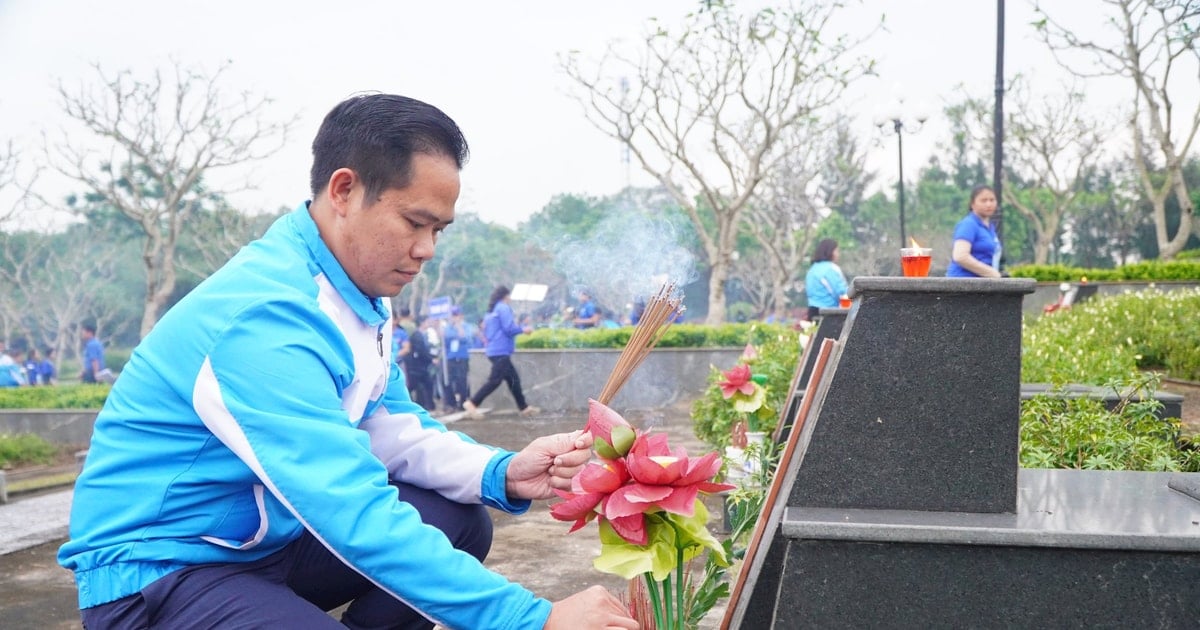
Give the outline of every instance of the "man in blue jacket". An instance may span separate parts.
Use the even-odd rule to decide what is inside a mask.
[[[96,421],[88,458],[75,488],[69,539],[58,552],[61,564],[74,572],[86,628],[430,628],[435,622],[449,628],[636,628],[617,599],[597,586],[552,604],[481,566],[491,542],[491,523],[483,505],[515,513],[565,487],[588,459],[592,437],[577,433],[540,437],[518,453],[486,447],[450,431],[410,400],[403,378],[391,358],[390,302],[432,256],[438,235],[452,222],[467,145],[454,121],[432,106],[405,97],[378,94],[350,98],[329,112],[313,143],[312,198],[284,217],[171,309],[135,350]],[[325,612],[351,601],[340,623]]]

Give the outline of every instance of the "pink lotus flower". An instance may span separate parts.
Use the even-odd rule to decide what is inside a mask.
[[[722,395],[724,399],[728,399],[739,392],[748,396],[753,395],[757,384],[751,381],[752,375],[750,367],[745,364],[740,364],[729,370],[721,372],[726,379],[718,384],[721,389]]]
[[[708,481],[719,471],[721,464],[718,453],[712,452],[695,459],[689,458],[684,448],[671,452],[665,434],[644,434],[638,436],[625,459],[632,482],[624,485],[612,493],[604,505],[604,516],[609,520],[657,510],[688,516],[694,515],[695,501],[700,492],[715,492],[732,489],[733,485],[712,483]]]
[[[588,418],[585,428],[595,438],[601,438],[612,444],[612,429],[618,426],[630,428],[629,424],[618,414],[607,406],[593,399],[589,399]]]
[[[574,520],[575,523],[569,531],[573,532],[590,522],[596,515],[596,507],[630,478],[624,463],[620,461],[601,460],[601,462],[589,462],[572,481],[572,492],[554,490],[565,501],[551,506],[551,513],[554,518],[565,521]]]
[[[689,517],[695,514],[695,503],[700,492],[715,492],[732,489],[733,485],[712,483],[710,479],[718,473],[721,463],[716,451],[693,459],[681,448],[672,453],[666,435],[637,432],[618,414],[598,401],[590,400],[587,428],[596,439],[599,461],[589,462],[573,480],[571,492],[555,491],[564,501],[551,506],[551,515],[558,520],[573,521],[572,533],[600,515],[622,539],[636,545],[648,544],[644,515],[650,512],[663,511]],[[624,451],[607,447],[607,441],[615,439],[621,445],[623,433],[634,437]]]

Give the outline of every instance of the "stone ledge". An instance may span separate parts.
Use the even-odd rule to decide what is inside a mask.
[[[787,507],[781,526],[782,535],[794,539],[874,542],[1008,546],[1200,552],[1200,501],[1170,488],[1169,483],[1200,480],[1200,473],[1150,473],[1142,472],[1021,469],[1018,475],[1018,513],[985,514],[981,513]]]

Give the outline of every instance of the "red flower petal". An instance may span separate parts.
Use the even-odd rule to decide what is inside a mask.
[[[701,483],[696,486],[701,492],[714,493],[735,489],[737,487],[735,484],[715,483],[709,483]]]
[[[589,410],[587,423],[585,429],[594,437],[603,438],[607,443],[612,443],[611,433],[613,426],[631,426],[622,417],[610,408],[595,400],[589,399]]]
[[[573,485],[576,480],[582,490],[589,493],[600,493],[606,495],[611,493],[620,487],[629,478],[629,474],[623,462],[606,460],[602,463],[589,462],[573,480]]]
[[[672,456],[663,455],[659,456],[650,456],[636,455],[631,452],[626,458],[627,467],[631,478],[642,484],[655,485],[670,485],[677,481],[687,470],[687,460]]]
[[[550,506],[551,515],[556,519],[563,521],[571,521],[585,517],[588,513],[592,513],[603,497],[600,493],[589,493],[580,495],[558,492],[564,501]]]
[[[613,519],[642,513],[655,507],[655,502],[668,496],[674,489],[670,486],[648,486],[640,484],[630,484],[609,495],[603,506],[603,514],[606,518]]]
[[[668,441],[668,436],[664,433],[640,433],[632,446],[631,446],[629,454],[646,457],[659,456],[668,456],[672,455]]]
[[[569,534],[580,529],[584,527],[589,522],[597,516],[594,512],[589,512],[588,514],[576,521],[568,531]]]
[[[645,527],[644,514],[638,514],[624,517],[614,518],[609,518],[608,521],[615,531],[621,538],[634,545],[644,545],[648,544],[648,535]]]
[[[696,486],[675,487],[668,496],[657,502],[658,507],[667,512],[678,514],[688,517],[693,516],[695,512],[695,503],[699,490]]]
[[[715,452],[710,452],[698,458],[693,458],[689,460],[687,470],[675,483],[675,485],[689,485],[711,480],[717,473],[720,469],[721,465],[719,454]]]

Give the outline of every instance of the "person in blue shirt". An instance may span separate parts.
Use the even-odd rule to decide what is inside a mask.
[[[580,291],[580,297],[581,303],[577,310],[572,324],[579,329],[585,329],[597,327],[601,321],[601,315],[592,299],[590,294],[586,291]]]
[[[392,301],[434,255],[439,234],[453,222],[467,144],[455,122],[431,105],[402,96],[371,93],[343,100],[326,116],[312,145],[311,200],[302,202],[171,308],[135,349],[96,419],[87,459],[74,487],[68,541],[59,549],[58,562],[74,573],[85,628],[358,628],[585,629],[637,627],[617,598],[598,585],[552,603],[483,566],[492,538],[491,508],[517,513],[567,487],[591,456],[592,437],[580,431],[537,438],[518,453],[483,445],[448,429],[411,400],[403,377],[390,358]],[[348,604],[339,621],[325,612]]]
[[[47,348],[44,353],[44,357],[38,364],[37,371],[39,384],[44,385],[53,385],[57,384],[57,370],[54,359],[55,353],[55,348]]]
[[[991,187],[983,185],[974,188],[971,192],[969,204],[970,212],[956,225],[953,235],[951,260],[946,273],[947,277],[974,277],[997,278],[1002,277],[1000,270],[1001,245],[992,219],[997,209],[997,198]]]
[[[469,351],[476,336],[474,326],[466,321],[460,307],[452,306],[449,319],[442,332],[447,372],[448,389],[445,404],[455,411],[464,411],[463,403],[470,397],[468,378],[469,370]]]
[[[96,337],[96,326],[90,323],[81,324],[81,336],[84,341],[84,347],[82,360],[83,366],[80,376],[81,383],[98,383],[106,368],[103,345]]]
[[[488,378],[476,393],[462,404],[468,416],[474,418],[480,417],[479,405],[503,383],[507,385],[510,392],[520,413],[527,416],[539,413],[541,409],[529,405],[525,399],[519,375],[511,360],[511,356],[515,350],[515,338],[519,335],[531,332],[532,328],[517,321],[510,305],[510,289],[503,285],[494,289],[489,299],[488,312],[483,324],[483,335],[486,341],[485,353],[492,365]]]
[[[812,264],[805,277],[805,287],[808,306],[808,317],[810,321],[817,319],[821,308],[834,308],[839,306],[839,298],[847,292],[848,284],[844,275],[837,263],[839,256],[838,242],[833,239],[823,239],[817,244],[812,259]]]

